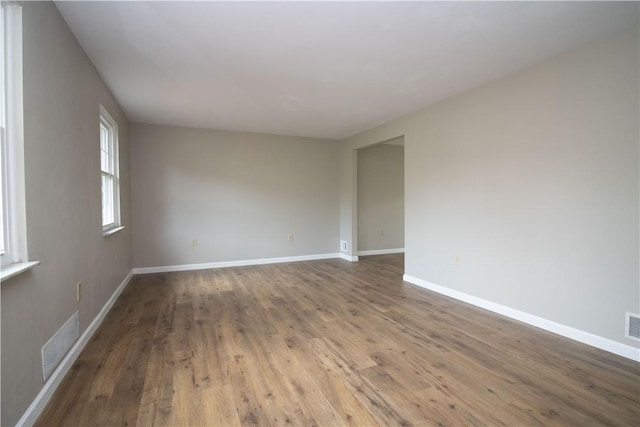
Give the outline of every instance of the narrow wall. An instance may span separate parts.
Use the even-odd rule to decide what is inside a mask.
[[[357,150],[357,216],[358,252],[366,251],[404,248],[404,149],[403,145],[382,144]]]
[[[80,330],[84,331],[131,269],[131,217],[130,212],[128,122],[52,2],[23,2],[24,125],[26,176],[26,205],[29,258],[41,261],[41,265],[1,284],[2,425],[14,425],[43,387],[40,350],[45,343],[77,309],[80,314]],[[108,237],[102,237],[101,216],[101,193],[99,143],[99,106],[102,102],[119,125],[122,218],[126,229]],[[76,284],[79,280],[85,285],[82,301],[76,302]]]
[[[133,172],[132,181],[134,224],[134,263],[136,267],[165,266],[334,253],[338,252],[338,217],[339,213],[338,184],[338,143],[333,141],[187,128],[133,124],[131,130]]]
[[[478,88],[348,139],[341,150],[341,239],[353,239],[354,174],[353,159],[355,149],[383,140],[405,135],[405,228],[406,274],[637,348],[638,343],[624,337],[625,312],[640,313],[639,232],[639,35],[637,27]],[[458,267],[453,263],[456,255],[462,260]]]

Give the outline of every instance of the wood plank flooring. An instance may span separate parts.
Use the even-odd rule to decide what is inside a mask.
[[[37,425],[129,425],[203,426],[260,425],[322,426],[425,425],[557,425],[568,426],[607,425],[640,426],[640,364],[536,329],[402,282],[403,255],[364,257],[357,263],[333,260],[134,276],[37,421]]]

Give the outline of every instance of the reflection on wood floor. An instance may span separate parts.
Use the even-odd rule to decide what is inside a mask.
[[[364,257],[357,263],[329,260],[135,276],[72,368],[39,419],[37,425],[169,425],[173,426],[228,425],[349,425],[360,426],[383,425],[640,425],[640,371],[639,364],[427,291],[402,281],[403,255]]]

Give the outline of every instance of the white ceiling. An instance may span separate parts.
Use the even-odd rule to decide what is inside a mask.
[[[149,123],[337,139],[341,139],[554,56],[638,22],[639,3],[593,2],[134,2],[57,2],[59,10],[131,121]]]

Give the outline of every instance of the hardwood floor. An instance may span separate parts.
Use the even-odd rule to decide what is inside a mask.
[[[37,425],[169,425],[174,426],[229,425],[357,425],[520,425],[640,425],[640,364],[557,336],[402,282],[403,255],[364,257],[357,263],[334,260],[135,276],[40,416]]]

